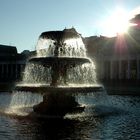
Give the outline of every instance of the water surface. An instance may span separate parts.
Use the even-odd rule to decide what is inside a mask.
[[[67,114],[64,118],[60,118],[38,117],[33,116],[27,117],[27,113],[33,109],[29,108],[43,99],[38,95],[27,94],[23,93],[19,97],[19,93],[0,93],[0,104],[1,108],[0,121],[0,140],[16,140],[14,139],[23,140],[54,140],[52,139],[61,140],[72,140],[70,139],[79,140],[127,140],[131,139],[138,140],[140,139],[140,100],[139,96],[123,96],[113,95],[109,96],[104,92],[97,92],[92,95],[83,96],[79,95],[77,99],[80,103],[86,105],[85,111],[83,113],[71,114]],[[8,106],[13,106],[13,109]],[[11,115],[10,112],[10,108],[11,110]],[[9,108],[9,112],[7,110]],[[17,111],[13,111],[15,109]],[[28,108],[28,110],[25,109]]]

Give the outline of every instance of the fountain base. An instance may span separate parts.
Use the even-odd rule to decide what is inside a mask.
[[[85,107],[80,105],[75,99],[75,95],[78,94],[82,93],[89,94],[98,91],[102,91],[104,87],[98,84],[90,85],[82,85],[80,84],[75,86],[71,84],[62,86],[52,86],[45,84],[21,84],[23,83],[16,85],[15,89],[19,91],[26,91],[34,93],[42,94],[43,96],[43,101],[33,107],[34,113],[42,115],[53,116],[59,116],[63,117],[65,114],[70,113],[76,113],[83,112]]]
[[[39,114],[55,116],[63,116],[67,113],[71,113],[80,112],[84,111],[84,107],[80,106],[75,100],[75,96],[74,98],[73,96],[62,93],[63,94],[59,93],[55,92],[57,93],[48,93],[43,96],[43,101],[37,105],[34,106],[33,109],[35,113]]]

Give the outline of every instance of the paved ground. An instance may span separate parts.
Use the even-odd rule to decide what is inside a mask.
[[[109,82],[104,82],[103,84],[105,88],[105,90],[106,90],[108,94],[113,95],[117,95],[115,94],[120,95],[140,95],[140,83],[139,81],[135,81],[127,82],[129,81],[125,82],[127,81],[123,82],[124,81],[120,82],[115,82],[111,81]]]

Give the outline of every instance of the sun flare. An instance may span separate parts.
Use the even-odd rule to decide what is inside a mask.
[[[130,25],[129,20],[130,18],[126,11],[124,9],[120,9],[120,8],[116,10],[110,15],[112,16],[108,17],[103,26],[104,26],[105,29],[106,27],[106,33],[108,36],[112,36],[118,34],[122,34],[127,33],[128,29]]]

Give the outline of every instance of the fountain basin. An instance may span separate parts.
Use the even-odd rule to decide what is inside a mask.
[[[75,65],[79,64],[80,65],[85,63],[89,63],[92,61],[88,58],[86,58],[82,57],[84,58],[76,57],[56,57],[52,56],[54,57],[38,57],[32,58],[28,61],[31,62],[44,65],[45,66],[52,66],[53,64],[57,64],[62,63],[60,64],[64,63],[62,64],[73,65],[77,64]]]
[[[75,86],[75,85],[70,84],[67,86],[68,85],[62,86],[52,86],[44,84],[19,84],[14,88],[17,90],[24,91],[28,91],[38,93],[42,93],[44,94],[46,92],[57,92],[74,93],[74,94],[79,92],[82,93],[92,92],[101,91],[103,90],[103,86],[98,84],[90,85],[84,85],[86,84],[82,85],[80,84]]]

